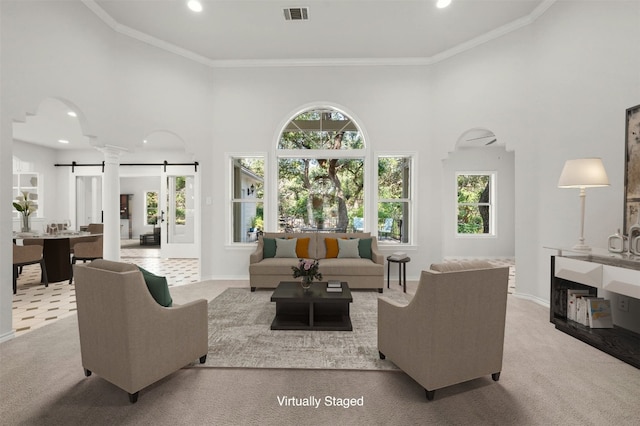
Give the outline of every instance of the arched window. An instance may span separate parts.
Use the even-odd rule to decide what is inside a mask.
[[[277,182],[278,188],[277,209],[280,230],[289,232],[309,230],[342,232],[361,230],[365,211],[364,196],[365,168],[365,143],[362,133],[356,123],[345,113],[329,106],[305,110],[297,115],[284,126],[278,142],[277,159]]]

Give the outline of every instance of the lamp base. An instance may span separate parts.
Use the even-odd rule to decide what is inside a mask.
[[[589,251],[589,253],[592,249],[591,247],[583,243],[578,243],[572,247],[573,250],[582,251]]]

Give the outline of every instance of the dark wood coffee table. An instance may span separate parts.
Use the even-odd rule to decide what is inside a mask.
[[[335,331],[353,331],[349,312],[350,304],[353,300],[347,282],[342,282],[342,292],[338,293],[327,292],[327,282],[314,282],[308,290],[304,291],[299,282],[281,282],[272,294],[271,301],[276,303],[276,314],[271,326],[271,330],[312,330]]]

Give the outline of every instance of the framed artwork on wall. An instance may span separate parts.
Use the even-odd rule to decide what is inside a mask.
[[[638,217],[640,209],[640,104],[626,110],[626,121],[625,170],[624,214],[624,234],[628,234],[629,228],[638,222]]]

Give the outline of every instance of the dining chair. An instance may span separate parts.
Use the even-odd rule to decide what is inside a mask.
[[[103,259],[103,237],[101,236],[94,241],[82,242],[75,243],[73,247],[71,277],[70,275],[69,284],[71,284],[73,280],[73,265],[79,260],[84,263],[98,259]]]
[[[42,280],[47,288],[48,286],[48,281],[43,254],[43,246],[39,245],[31,245],[21,246],[14,244],[13,247],[13,293],[16,294],[17,290],[17,281],[19,269],[20,269],[24,266],[37,263],[40,264],[42,275]]]
[[[87,231],[91,233],[92,234],[99,234],[103,233],[103,230],[104,224],[100,223],[90,223],[87,227]]]

